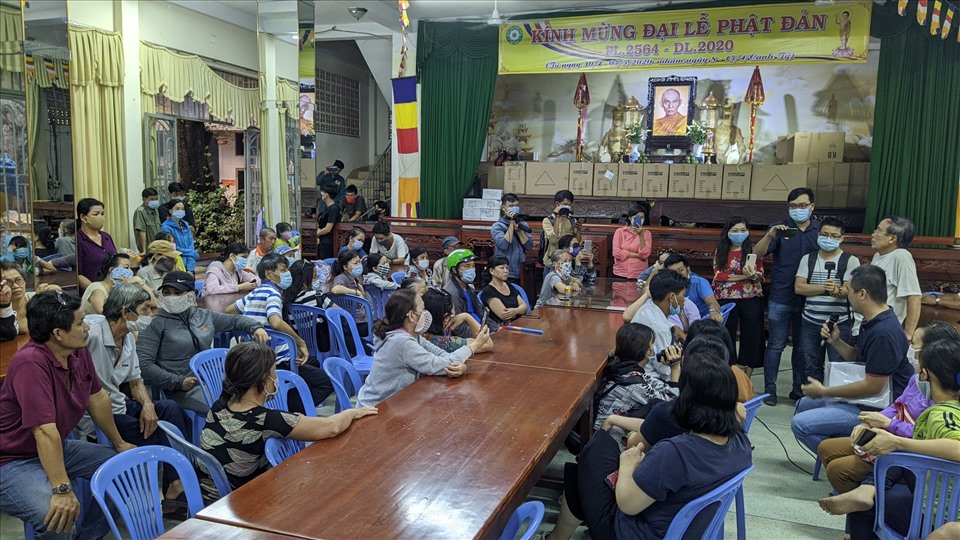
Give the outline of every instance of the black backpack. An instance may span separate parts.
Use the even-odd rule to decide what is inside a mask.
[[[843,252],[840,256],[837,267],[834,274],[838,282],[842,284],[848,262],[851,256],[851,254],[847,252]],[[817,252],[810,252],[808,259],[808,267],[807,282],[810,283],[817,261]]]
[[[547,247],[547,243],[545,233],[541,228],[540,241],[538,250],[537,261],[538,263],[542,263]],[[554,227],[556,224],[556,218],[552,215],[547,218],[550,222]]]

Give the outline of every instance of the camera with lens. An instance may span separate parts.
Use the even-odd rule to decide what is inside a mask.
[[[529,219],[529,215],[525,214],[515,214],[512,219],[517,223],[519,223],[523,221],[527,221]]]
[[[558,215],[562,217],[567,217],[571,215],[571,210],[568,208],[560,208],[558,212]]]

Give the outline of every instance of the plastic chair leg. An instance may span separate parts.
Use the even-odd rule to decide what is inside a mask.
[[[205,425],[205,416],[195,411],[188,409],[183,409],[191,426],[191,442],[199,448],[202,431]]]
[[[737,540],[746,540],[745,511],[743,487],[741,486],[738,490],[735,497],[736,508],[737,532]]]
[[[813,481],[817,481],[820,473],[821,465],[821,461],[819,457],[817,457],[814,468],[812,478]]]

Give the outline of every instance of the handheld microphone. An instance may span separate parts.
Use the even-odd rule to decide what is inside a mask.
[[[830,316],[828,323],[828,327],[831,332],[839,319],[839,315],[834,314]],[[820,348],[824,347],[827,343],[827,339],[825,338],[821,340]]]

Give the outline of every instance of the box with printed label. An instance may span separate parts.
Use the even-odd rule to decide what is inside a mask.
[[[838,208],[847,206],[850,172],[850,164],[838,163],[822,163],[818,165],[817,186],[815,194],[817,205],[824,208],[830,207]]]
[[[671,198],[694,198],[695,181],[697,164],[671,164],[669,167],[669,181],[668,196]]]
[[[776,147],[776,163],[781,164],[798,164],[828,162],[843,162],[844,132],[797,132],[791,135],[778,139]]]
[[[642,179],[644,164],[639,164],[621,163],[619,166],[619,174],[617,196],[619,197],[640,198],[642,193]]]
[[[470,198],[464,198],[463,201],[463,209],[482,209],[484,201],[482,199]]]
[[[867,201],[867,195],[870,177],[870,163],[850,163],[849,188],[847,206],[854,208],[865,208]]]
[[[572,162],[570,165],[569,179],[570,177],[570,191],[576,196],[590,196],[593,194],[594,172],[594,164],[589,162],[579,163],[581,162]]]
[[[481,208],[488,210],[495,210],[499,211],[502,202],[498,199],[489,199],[485,198],[481,200]]]
[[[752,165],[741,164],[743,165],[724,165],[721,190],[721,198],[725,200],[749,200],[752,176]]]
[[[616,197],[619,187],[619,177],[620,163],[596,163],[594,166],[593,196],[601,196]]]
[[[493,210],[481,208],[467,208],[463,208],[462,218],[463,220],[484,221],[495,221],[499,219],[499,210]]]
[[[482,194],[482,199],[487,200],[494,200],[500,203],[503,193],[504,193],[502,189],[483,189]]]
[[[526,171],[527,175],[526,190],[526,194],[541,195],[554,195],[557,191],[569,189],[569,163],[553,163],[527,162]]]
[[[488,174],[487,187],[494,189],[501,189],[506,193],[522,194],[525,192],[526,162],[505,162],[503,166],[495,167],[490,167]]]
[[[750,200],[757,201],[774,201],[786,203],[788,194],[794,189],[807,186],[808,179],[807,174],[809,167],[805,164],[794,164],[790,165],[753,165],[750,193]]]
[[[658,197],[663,198],[668,196],[669,170],[670,165],[664,164],[655,164],[649,163],[644,165],[643,174],[642,196],[646,198],[653,198]]]
[[[696,173],[694,191],[694,198],[699,199],[710,199],[717,200],[721,198],[721,191],[723,171],[723,165],[719,164],[701,164],[696,166]]]

